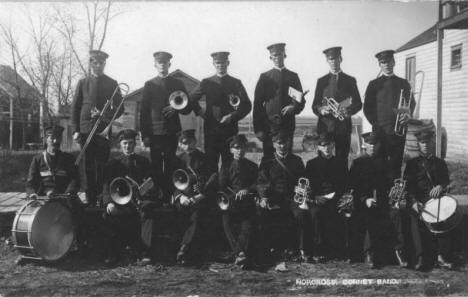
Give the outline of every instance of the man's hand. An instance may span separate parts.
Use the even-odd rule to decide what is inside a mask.
[[[255,133],[256,137],[262,142],[265,141],[265,132],[261,131],[259,131]]]
[[[421,211],[423,206],[422,203],[418,202],[416,202],[412,205],[412,209],[419,214]]]
[[[74,132],[73,135],[73,140],[76,140],[74,141],[79,142],[81,139],[81,133],[79,132]]]
[[[150,137],[144,137],[143,139],[143,143],[145,147],[150,147],[151,142]]]
[[[438,186],[433,187],[430,192],[429,194],[430,198],[431,198],[435,199],[440,197],[442,195],[443,189],[441,185],[436,185]]]
[[[242,200],[247,196],[248,192],[248,190],[246,189],[241,189],[243,190],[239,190],[236,194],[235,199],[238,200]]]
[[[176,110],[170,105],[167,106],[162,109],[162,112],[165,119],[172,117],[176,112]]]
[[[91,118],[94,119],[98,118],[100,115],[101,111],[95,107],[92,109],[91,110]]]
[[[268,206],[268,198],[261,198],[260,203],[260,207],[264,209],[266,209]]]
[[[366,201],[366,206],[369,208],[374,207],[376,204],[376,199],[374,198],[367,198]]]
[[[192,187],[193,191],[196,193],[200,193],[200,187],[199,183],[194,183]]]
[[[293,115],[294,113],[294,106],[292,105],[288,105],[284,107],[281,111],[281,113],[283,116],[288,115]]]
[[[411,115],[407,112],[404,112],[400,114],[399,122],[402,124],[407,124],[410,119],[411,119]]]
[[[50,191],[47,191],[46,195],[49,199],[50,198],[54,195],[54,190],[49,190]]]
[[[187,206],[191,204],[191,198],[188,198],[184,196],[182,196],[180,200],[180,204],[184,206]]]
[[[28,198],[28,199],[33,200],[37,200],[38,199],[38,195],[35,193],[33,193],[29,195]]]
[[[221,120],[220,121],[221,124],[228,124],[232,122],[232,115],[230,114],[223,116]]]
[[[111,214],[114,210],[115,212],[116,207],[114,203],[111,202],[107,204],[106,210],[108,214]]]

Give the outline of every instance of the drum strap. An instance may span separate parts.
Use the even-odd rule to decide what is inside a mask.
[[[423,159],[422,164],[422,166],[424,170],[426,175],[430,182],[432,186],[436,186],[435,185],[429,171],[427,167],[427,163],[428,161],[427,159]]]
[[[293,174],[291,172],[287,167],[280,159],[276,153],[275,154],[275,158],[278,163],[286,172],[291,178],[294,178]]]
[[[45,163],[52,175],[53,180],[55,181],[55,178],[56,174],[55,170],[51,170],[53,169],[51,168],[47,158],[47,152],[45,151],[43,151],[43,155],[44,161]]]

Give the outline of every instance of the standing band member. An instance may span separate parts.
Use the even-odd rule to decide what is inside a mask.
[[[106,59],[110,56],[106,53],[98,50],[89,51],[91,75],[82,79],[78,83],[71,107],[71,120],[73,132],[73,138],[83,146],[99,115],[107,100],[110,100],[118,85],[117,81],[104,74],[104,70],[106,63]],[[115,113],[117,112],[116,119],[124,112],[123,108],[116,110],[122,100],[122,98],[119,88],[113,99],[111,108],[105,114],[100,126],[98,127],[94,136],[86,150],[84,157],[81,161],[79,167],[81,188],[85,191],[89,205],[92,206],[96,204],[98,196],[102,193],[103,171],[104,165],[108,160],[110,152],[110,141],[98,133],[103,131]]]
[[[312,106],[312,110],[319,118],[317,125],[317,133],[330,133],[335,143],[336,156],[343,159],[347,163],[350,149],[352,128],[352,123],[351,116],[355,114],[361,109],[362,105],[361,99],[355,78],[344,73],[341,69],[342,56],[341,53],[341,47],[334,47],[323,50],[330,68],[330,72],[326,75],[318,79],[314,99]],[[333,114],[330,106],[326,104],[325,98],[334,99],[339,105],[338,110],[342,115],[342,119],[336,118]]]
[[[394,50],[388,50],[377,53],[375,56],[378,60],[379,66],[383,75],[370,82],[365,92],[364,113],[366,118],[372,126],[373,131],[377,133],[381,138],[382,144],[378,154],[385,158],[389,158],[393,177],[396,178],[400,176],[400,169],[402,162],[406,134],[398,135],[395,132],[397,116],[400,113],[398,125],[406,125],[410,118],[415,106],[415,101],[411,92],[411,87],[408,81],[395,75],[393,71],[395,65],[394,54]],[[409,109],[402,109],[399,105],[401,97],[409,102]]]
[[[447,268],[452,268],[450,243],[451,232],[439,234],[434,234],[429,231],[420,218],[423,204],[432,198],[436,199],[440,198],[450,182],[447,165],[444,160],[435,156],[435,146],[434,131],[422,131],[415,135],[417,139],[420,152],[420,156],[409,161],[406,168],[406,174],[411,207],[411,228],[414,247],[417,259],[415,269],[420,270],[424,268],[428,260],[429,247],[431,247],[430,241],[436,240],[437,244],[437,263],[440,267]]]
[[[314,234],[313,245],[315,260],[319,261],[323,261],[328,257],[340,257],[344,250],[344,244],[343,235],[345,230],[337,211],[337,203],[340,197],[344,194],[345,190],[348,172],[347,166],[342,159],[333,155],[334,142],[332,137],[328,134],[324,133],[319,135],[318,144],[318,156],[308,161],[306,165],[304,176],[309,179],[312,192],[317,196],[325,197],[334,193],[334,195],[328,199],[321,199],[317,200],[319,209],[316,221],[318,225]]]
[[[177,133],[181,130],[181,126],[178,111],[173,108],[169,103],[169,98],[172,93],[176,91],[181,91],[187,95],[183,82],[169,75],[170,62],[172,55],[167,52],[160,51],[154,53],[154,64],[158,73],[156,77],[146,82],[144,86],[140,111],[140,128],[144,145],[150,148],[150,152],[153,172],[153,179],[161,188],[167,200],[170,197],[172,190],[170,179],[177,148]],[[189,112],[189,108],[182,112]]]
[[[229,52],[216,52],[211,54],[216,71],[216,75],[203,79],[196,89],[192,92],[191,97],[193,108],[196,114],[200,116],[204,119],[204,143],[206,156],[212,171],[218,171],[219,157],[225,166],[231,157],[227,143],[227,139],[238,133],[238,122],[250,112],[252,105],[243,85],[240,80],[231,76],[226,72],[229,65]],[[205,95],[206,103],[206,109],[201,108],[198,102]]]
[[[122,154],[116,158],[109,161],[106,166],[105,171],[105,179],[103,193],[103,200],[106,210],[104,217],[104,221],[107,228],[106,257],[105,261],[108,265],[113,263],[119,258],[119,253],[127,244],[136,247],[143,264],[149,263],[150,259],[150,249],[152,241],[152,226],[151,211],[155,204],[155,198],[154,193],[136,193],[137,188],[143,184],[151,175],[151,167],[148,159],[135,153],[136,140],[137,132],[131,129],[121,130],[118,136],[120,147]],[[111,195],[118,195],[122,197],[130,195],[129,190],[133,191],[132,196],[129,202],[123,205],[118,204],[112,200]],[[112,184],[116,178],[125,178],[130,184],[130,188],[121,184]],[[110,189],[111,184],[114,189]]]
[[[363,141],[363,155],[353,161],[349,174],[348,189],[353,190],[354,200],[354,212],[351,223],[351,240],[352,260],[358,258],[357,252],[361,250],[362,237],[365,233],[366,238],[364,246],[365,260],[368,265],[372,268],[377,268],[381,263],[377,254],[384,248],[384,244],[382,240],[382,226],[383,218],[388,216],[389,206],[387,193],[393,181],[388,166],[388,161],[380,157],[375,154],[379,147],[380,143],[376,134],[370,132],[362,135]]]
[[[263,158],[273,158],[274,152],[272,141],[272,135],[276,133],[280,130],[286,131],[291,139],[291,146],[295,128],[295,115],[299,114],[303,109],[305,104],[304,93],[300,103],[288,95],[290,87],[302,93],[302,87],[297,73],[291,71],[285,68],[284,63],[286,56],[284,43],[279,43],[266,47],[270,52],[270,58],[273,62],[274,68],[266,72],[261,74],[256,86],[253,110],[253,121],[254,131],[257,137],[263,144]]]
[[[294,191],[299,178],[304,175],[304,165],[300,157],[291,153],[291,137],[288,131],[279,131],[272,139],[275,151],[273,159],[262,159],[259,169],[258,184],[257,189],[260,197],[259,230],[260,235],[259,242],[272,251],[272,256],[280,256],[280,261],[275,270],[282,271],[286,270],[285,262],[288,250],[291,249],[294,236],[292,225],[291,203],[293,203]]]
[[[235,264],[240,265],[248,264],[251,256],[251,249],[252,231],[256,208],[255,202],[256,188],[256,183],[258,176],[258,166],[253,162],[245,158],[245,153],[247,142],[245,135],[242,134],[232,137],[229,143],[230,148],[233,158],[231,162],[221,167],[219,179],[219,187],[226,195],[227,199],[230,199],[228,209],[222,211],[222,216],[224,231],[232,251],[236,257]],[[240,222],[240,231],[236,237],[234,233],[233,222]]]
[[[176,259],[179,264],[185,264],[187,260],[187,253],[195,250],[194,246],[197,242],[200,243],[201,232],[200,231],[201,216],[205,213],[208,203],[209,185],[213,183],[214,176],[210,176],[210,171],[207,165],[205,154],[196,148],[195,130],[184,130],[179,137],[179,146],[182,152],[177,156],[173,178],[176,188],[172,197],[172,203],[177,207],[177,225],[182,237],[179,250]],[[180,168],[184,172],[178,171]]]

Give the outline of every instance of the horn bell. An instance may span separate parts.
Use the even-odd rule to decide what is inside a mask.
[[[119,205],[125,205],[130,202],[133,196],[134,192],[133,187],[130,181],[125,178],[119,177],[118,177],[111,181],[109,188],[110,194],[112,201]]]

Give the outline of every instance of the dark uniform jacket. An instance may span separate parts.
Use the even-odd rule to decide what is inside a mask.
[[[146,158],[137,154],[126,155],[122,154],[116,158],[111,160],[106,164],[104,177],[103,196],[103,200],[104,204],[111,202],[109,187],[112,180],[118,177],[123,177],[127,176],[134,180],[140,185],[142,184],[144,180],[151,176],[151,168],[149,160]],[[151,197],[148,195],[140,198],[143,200],[148,200],[156,197]]]
[[[364,113],[369,123],[373,126],[373,130],[379,133],[383,132],[388,135],[393,135],[396,118],[397,115],[395,111],[398,107],[400,99],[401,90],[403,90],[403,97],[407,99],[410,95],[410,91],[411,87],[408,81],[395,75],[389,77],[384,75],[371,81],[366,89],[364,107]],[[416,104],[413,96],[411,95],[410,109],[412,114]]]
[[[72,131],[86,134],[90,132],[95,122],[91,117],[91,110],[95,107],[101,111],[106,103],[111,97],[119,83],[106,75],[102,75],[98,77],[89,76],[80,80],[78,83],[71,107],[71,117]],[[120,88],[114,97],[111,108],[104,114],[104,118],[97,130],[97,133],[101,132],[107,125],[113,116],[122,99]],[[123,105],[119,110],[116,117],[117,119],[124,111]]]
[[[258,193],[261,198],[269,198],[270,204],[276,204],[283,205],[289,202],[294,196],[294,189],[297,184],[299,178],[304,176],[304,165],[301,158],[298,156],[290,153],[286,157],[281,159],[276,153],[274,159],[262,159],[259,169],[258,184]],[[286,171],[280,164],[277,159],[278,157],[289,171]]]
[[[245,158],[238,160],[233,160],[227,165],[222,165],[220,172],[219,180],[220,190],[230,193],[227,187],[229,187],[236,192],[242,189],[248,189],[250,193],[256,192],[257,181],[258,175],[258,166],[253,162]]]
[[[76,194],[79,189],[78,171],[74,164],[75,160],[74,156],[65,152],[59,151],[54,155],[50,155],[45,151],[35,156],[34,156],[29,169],[26,187],[26,191],[29,195],[35,193],[39,195],[45,195],[48,191],[53,190],[54,193],[60,194],[67,193]]]
[[[430,199],[429,193],[434,186],[440,185],[445,188],[449,183],[449,175],[447,166],[444,160],[434,156],[427,158],[421,156],[416,158],[409,160],[405,171],[405,175],[407,179],[407,187],[409,195],[419,202],[424,203]]]
[[[175,169],[185,169],[188,173],[192,173],[189,167],[196,173],[198,181],[201,186],[200,190],[203,195],[206,191],[205,185],[211,177],[211,173],[207,164],[205,154],[197,149],[192,152],[188,153],[184,152],[178,155],[176,161]],[[175,192],[176,196],[179,192],[180,193],[177,189]]]
[[[204,131],[205,135],[222,135],[231,136],[238,133],[238,126],[237,122],[246,116],[250,112],[252,105],[243,85],[240,80],[228,75],[221,77],[216,75],[203,79],[199,85],[194,89],[191,95],[192,106],[195,113],[199,114],[201,108],[198,102],[204,94],[206,101],[206,112],[204,118]],[[229,103],[229,94],[237,95],[240,99],[240,104],[236,111]],[[221,124],[220,121],[227,114],[232,114],[232,121],[229,123]]]
[[[261,74],[256,86],[253,111],[253,123],[255,133],[260,132],[274,132],[280,130],[294,131],[295,127],[295,115],[287,116],[281,116],[281,110],[288,105],[293,105],[295,108],[295,114],[299,114],[303,109],[305,104],[305,100],[299,103],[288,95],[290,86],[297,90],[302,92],[302,87],[297,73],[291,71],[285,68],[281,70],[274,68]],[[282,118],[278,119],[278,114]]]
[[[352,100],[352,104],[347,108],[349,115],[354,115],[361,109],[362,105],[361,99],[355,78],[344,73],[342,72],[337,74],[336,81],[333,81],[336,77],[330,73],[318,79],[317,82],[314,99],[312,106],[312,110],[319,118],[317,125],[317,129],[318,133],[327,132],[335,132],[339,134],[347,134],[351,133],[352,127],[352,122],[351,117],[345,118],[342,122],[331,114],[323,116],[319,113],[319,108],[323,106],[323,98],[326,97],[335,99],[339,103],[351,96]]]
[[[187,92],[182,81],[171,76],[169,76],[162,78],[158,76],[146,82],[144,86],[141,105],[140,108],[140,128],[143,138],[150,137],[154,135],[174,135],[181,130],[180,120],[177,111],[170,117],[166,119],[163,115],[162,110],[169,105],[169,95],[175,91],[180,91]]]
[[[385,159],[377,157],[365,155],[354,160],[351,167],[347,186],[348,190],[353,190],[353,195],[357,201],[362,203],[364,205],[367,198],[373,197],[375,188],[377,196],[376,198],[377,205],[384,207],[388,205],[388,192],[393,183],[388,163]]]
[[[334,156],[329,159],[324,158],[320,155],[315,158],[308,161],[306,165],[305,173],[305,177],[309,179],[312,190],[315,195],[322,195],[335,192],[335,197],[341,196],[345,191],[346,184],[347,180],[348,170],[346,163]]]

